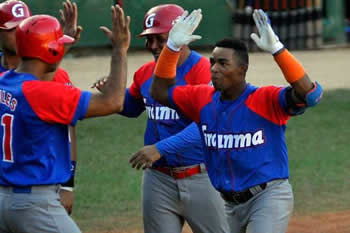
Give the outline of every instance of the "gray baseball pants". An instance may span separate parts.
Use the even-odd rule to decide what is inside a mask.
[[[292,213],[294,202],[292,188],[288,180],[278,180],[272,184],[267,186],[265,190],[257,194],[244,204],[239,204],[239,205],[226,201],[225,204],[226,215],[230,230],[230,233],[285,233],[287,229],[289,219]]]
[[[60,187],[57,185],[52,185],[48,186],[33,186],[26,191],[22,188],[4,187],[0,186],[0,233],[81,233],[78,227],[68,214],[60,202],[58,191]]]
[[[181,233],[185,220],[188,223],[194,233],[223,233],[228,232],[227,223],[225,217],[224,202],[220,195],[212,186],[206,172],[197,174],[183,179],[176,179],[161,172],[153,169],[146,169],[143,175],[143,182],[142,186],[143,198],[142,196],[144,231],[146,233]]]

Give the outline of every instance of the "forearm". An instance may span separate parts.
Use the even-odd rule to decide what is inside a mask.
[[[71,141],[71,160],[73,161],[77,161],[77,153],[76,138],[75,127],[70,126],[69,128],[69,132]]]
[[[166,45],[162,51],[158,59],[157,64],[155,70],[155,75],[152,84],[150,93],[155,100],[164,105],[169,106],[170,104],[168,100],[168,95],[169,89],[175,84],[176,70],[176,66],[181,52],[177,52],[171,51]]]
[[[108,99],[110,104],[118,106],[119,111],[121,112],[124,101],[126,85],[127,77],[127,48],[115,48],[115,46],[112,50],[110,73],[108,77],[108,80],[106,84],[106,88],[104,90],[104,96]]]
[[[274,58],[283,73],[286,80],[286,81],[290,83],[297,94],[302,97],[305,98],[306,94],[315,86],[313,84],[306,73],[306,72],[302,64],[286,49],[281,50],[279,53],[274,55]]]

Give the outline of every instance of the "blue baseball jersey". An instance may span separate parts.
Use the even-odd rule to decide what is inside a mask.
[[[171,104],[197,123],[205,150],[205,161],[207,166],[208,174],[213,185],[218,191],[239,191],[276,179],[289,177],[287,148],[284,135],[287,121],[290,117],[287,113],[286,88],[273,86],[257,87],[248,84],[243,94],[234,101],[220,100],[220,92],[216,92],[214,88],[206,85],[173,87],[169,90],[169,100]]]
[[[121,114],[130,117],[137,117],[146,109],[148,118],[144,139],[144,145],[152,145],[175,134],[180,132],[188,126],[192,121],[181,115],[175,110],[162,105],[155,101],[150,95],[149,91],[152,84],[154,69],[157,62],[154,61],[144,64],[140,69],[135,72],[133,83],[127,90],[124,105],[124,110]],[[206,84],[210,83],[210,64],[208,59],[193,51],[182,65],[177,67],[176,86]],[[166,166],[173,167],[186,166],[203,163],[203,149],[201,144],[192,145],[192,150],[182,151],[179,153],[169,153],[164,150],[161,159],[154,163],[154,166]]]
[[[67,125],[75,125],[77,121],[85,116],[91,96],[90,92],[85,92],[71,86],[56,82],[48,82],[40,81],[31,74],[19,73],[11,70],[4,73],[0,78],[0,110],[1,120],[0,135],[2,138],[2,142],[0,153],[1,160],[0,165],[0,185],[5,186],[19,186],[42,185],[57,184],[66,182],[71,177],[70,164],[70,158],[68,129]]]

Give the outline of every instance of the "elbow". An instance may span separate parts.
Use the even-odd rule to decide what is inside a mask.
[[[105,102],[105,111],[109,113],[109,114],[122,112],[123,111],[124,103],[124,96],[123,98],[113,99],[112,98]]]
[[[305,98],[306,100],[307,106],[310,107],[316,106],[321,100],[323,96],[323,89],[321,85],[317,82],[315,82],[314,85],[313,89],[312,89],[307,93]]]

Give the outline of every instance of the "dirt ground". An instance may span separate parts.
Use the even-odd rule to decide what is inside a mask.
[[[331,49],[316,51],[292,52],[304,66],[310,78],[319,81],[325,89],[350,88],[349,72],[350,70],[350,48]],[[310,216],[293,216],[289,224],[288,233],[350,233],[350,211],[339,212],[318,214]],[[87,90],[92,90],[90,87],[93,82],[104,75],[108,74],[110,62],[109,56],[104,56],[100,55],[84,57],[74,57],[68,54],[61,66],[66,69],[70,75],[73,84],[82,89]],[[267,85],[271,84],[278,85],[285,85],[286,83],[279,69],[270,55],[263,53],[253,53],[250,57],[250,64],[247,76],[247,81],[255,85]],[[128,87],[132,81],[133,72],[144,63],[153,59],[147,52],[141,51],[137,52],[130,52],[128,58]],[[141,233],[142,229],[131,229],[126,231],[117,230],[109,233]],[[183,233],[191,233],[190,229],[186,226]],[[207,52],[202,52],[206,57],[211,55]]]

